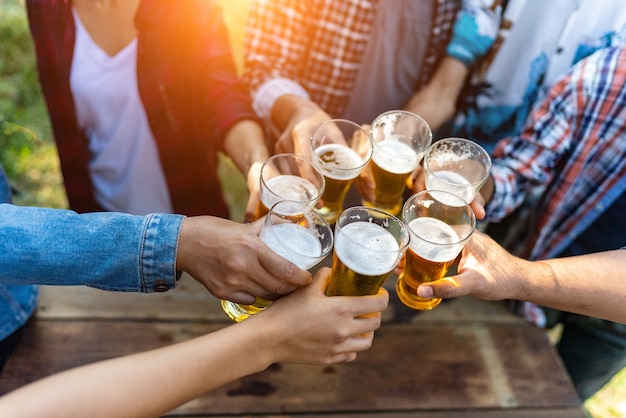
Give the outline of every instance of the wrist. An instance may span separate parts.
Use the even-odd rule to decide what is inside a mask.
[[[281,132],[291,125],[293,120],[301,120],[322,111],[317,104],[306,98],[294,95],[284,95],[276,100],[271,112],[271,117],[273,125]]]

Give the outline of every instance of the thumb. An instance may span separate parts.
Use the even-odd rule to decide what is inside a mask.
[[[454,276],[450,277],[446,277],[442,279],[422,284],[417,288],[417,295],[426,298],[452,298],[465,295],[460,287]]]

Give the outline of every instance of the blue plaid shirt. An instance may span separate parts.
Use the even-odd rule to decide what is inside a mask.
[[[601,50],[580,62],[557,81],[544,98],[537,103],[530,115],[521,135],[501,140],[494,151],[492,172],[495,182],[495,192],[487,207],[487,221],[496,222],[501,220],[534,196],[538,196],[525,222],[519,222],[509,236],[509,249],[515,253],[533,260],[557,257],[618,199],[626,199],[626,49],[615,47]],[[617,228],[614,232],[623,236],[626,232]]]

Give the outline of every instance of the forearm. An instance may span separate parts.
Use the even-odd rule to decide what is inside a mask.
[[[254,164],[262,164],[269,156],[269,152],[265,143],[265,134],[261,125],[254,121],[250,120],[242,120],[237,123],[227,132],[224,144],[224,149],[226,153],[231,159],[240,172],[246,176]]]
[[[23,417],[39,416],[56,417],[122,417],[151,417],[160,416],[190,400],[240,377],[265,369],[270,363],[263,347],[250,351],[249,347],[255,339],[262,340],[256,330],[237,324],[182,343],[147,352],[92,364],[58,374],[24,387],[0,399],[0,416]]]
[[[618,250],[580,256],[554,259],[534,262],[527,262],[526,281],[529,285],[521,287],[523,293],[519,295],[519,299],[562,310],[619,322],[626,324],[626,249]]]
[[[469,71],[467,67],[461,62],[456,59],[449,57],[445,57],[439,65],[432,78],[426,86],[412,96],[405,109],[419,115],[426,120],[432,130],[436,130],[448,119],[454,115],[457,100],[465,82],[466,77]]]
[[[171,288],[175,286],[175,256],[179,230],[183,217],[179,215],[167,215],[161,214],[138,216],[116,213],[96,213],[80,214],[67,210],[26,207],[3,204],[0,208],[0,251],[3,255],[0,259],[0,281],[9,284],[88,285],[110,290],[136,291],[151,292],[159,279]]]

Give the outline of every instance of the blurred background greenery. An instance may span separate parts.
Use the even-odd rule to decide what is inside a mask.
[[[0,5],[0,160],[17,192],[15,198],[15,204],[67,208],[67,200],[63,187],[58,158],[52,136],[47,113],[38,82],[33,47],[28,29],[23,0],[1,0]],[[626,418],[626,369],[619,374],[601,391],[584,404],[589,414],[593,418]],[[226,158],[221,158],[220,174],[231,210],[231,219],[242,221],[247,194],[243,178]],[[241,69],[241,47],[248,0],[220,0],[224,9],[226,21],[230,29],[237,62]]]

